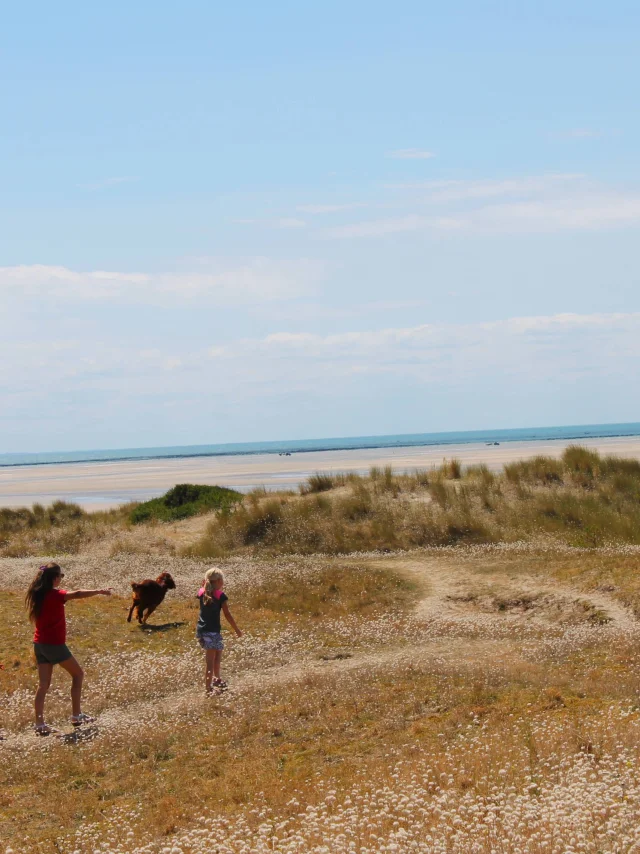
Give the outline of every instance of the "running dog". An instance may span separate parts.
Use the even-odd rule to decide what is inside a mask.
[[[137,609],[137,619],[140,624],[145,624],[148,618],[162,602],[167,591],[176,587],[172,577],[169,573],[164,572],[155,580],[146,579],[140,582],[132,582],[133,598],[132,604],[128,615],[127,622],[131,622],[133,612]]]

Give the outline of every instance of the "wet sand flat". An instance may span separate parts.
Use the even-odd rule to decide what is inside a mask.
[[[496,471],[506,463],[540,454],[558,457],[571,442],[563,440],[511,442],[498,445],[472,444],[294,453],[290,456],[267,454],[90,463],[71,463],[0,468],[0,507],[29,506],[36,502],[47,504],[59,499],[76,502],[88,510],[112,507],[133,500],[144,500],[161,494],[176,484],[186,482],[223,485],[244,491],[263,486],[268,489],[294,489],[313,472],[349,472],[366,473],[371,466],[392,466],[395,471],[407,471],[439,465],[444,458],[457,458],[465,465],[484,463]],[[640,436],[583,440],[579,444],[603,453],[640,459]]]

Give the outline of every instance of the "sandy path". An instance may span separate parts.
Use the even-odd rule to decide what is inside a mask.
[[[505,653],[510,646],[509,642],[486,640],[470,645],[467,639],[446,638],[435,641],[328,660],[301,657],[284,666],[263,670],[251,670],[236,674],[232,681],[232,689],[223,695],[210,698],[205,697],[201,687],[184,690],[179,689],[160,700],[140,701],[112,708],[98,715],[95,724],[62,734],[62,739],[70,743],[91,739],[108,732],[111,740],[119,738],[124,742],[129,741],[136,729],[144,729],[159,722],[180,719],[198,719],[215,702],[231,706],[241,698],[250,698],[285,685],[310,679],[328,677],[344,679],[358,671],[387,671],[391,668],[418,662],[422,668],[427,664],[445,670],[477,670]],[[27,749],[35,744],[46,745],[50,739],[36,739],[30,728],[19,733],[4,733],[0,745],[0,757],[5,750]],[[513,665],[514,650],[509,650],[510,661]]]
[[[378,560],[375,564],[402,574],[420,584],[424,593],[416,605],[415,615],[423,619],[447,617],[454,620],[474,620],[473,612],[461,603],[468,594],[479,587],[520,598],[523,594],[540,597],[556,597],[567,601],[583,603],[602,613],[613,629],[625,632],[640,630],[639,624],[631,611],[610,595],[597,591],[584,592],[566,584],[561,584],[546,576],[519,573],[515,576],[499,572],[474,575],[467,565],[435,558],[416,559],[395,558]],[[503,623],[505,617],[521,622],[521,614],[475,615],[476,621],[484,626],[489,622]]]

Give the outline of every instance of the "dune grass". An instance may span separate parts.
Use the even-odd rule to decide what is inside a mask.
[[[258,489],[245,496],[222,488],[180,484],[160,499],[107,512],[87,513],[77,506],[58,502],[50,507],[0,511],[0,555],[11,556],[76,554],[91,543],[109,542],[108,554],[181,551],[204,560],[236,554],[347,554],[355,552],[549,539],[577,547],[595,547],[613,543],[640,543],[640,461],[606,456],[578,446],[569,446],[560,460],[542,456],[506,465],[503,471],[495,473],[482,464],[465,468],[454,458],[431,470],[397,473],[390,468],[372,468],[367,476],[340,473],[312,475],[297,492],[269,493]],[[213,512],[206,534],[189,545],[163,537],[163,523]],[[157,526],[144,537],[133,535],[131,524]]]
[[[88,512],[76,504],[57,500],[47,508],[35,503],[31,508],[0,508],[0,555],[15,557],[36,555],[76,554],[89,543],[111,535],[114,530],[125,528],[128,523],[127,518],[130,511],[130,504],[112,510]]]
[[[120,539],[112,543],[111,552],[150,549],[150,543],[137,544],[126,536],[132,525],[172,522],[228,508],[243,498],[240,493],[223,487],[191,484],[178,484],[161,497],[142,503],[131,503],[112,510],[87,512],[74,503],[58,501],[47,507],[37,504],[30,508],[0,509],[0,556],[15,557],[37,555],[60,556],[78,553],[90,545],[120,534]],[[162,550],[171,550],[171,545],[159,539],[156,545]]]
[[[567,448],[561,460],[541,457],[507,465],[503,473],[493,474],[484,466],[474,466],[464,471],[457,460],[445,461],[439,469],[397,475],[390,469],[372,469],[368,477],[337,475],[315,475],[300,489],[301,495],[255,495],[212,520],[207,535],[191,548],[191,554],[208,558],[250,550],[274,553],[347,553],[366,550],[391,550],[476,543],[525,540],[547,537],[573,546],[593,547],[611,543],[640,543],[640,461],[606,457],[576,446]]]

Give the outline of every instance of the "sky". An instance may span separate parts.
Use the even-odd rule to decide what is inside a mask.
[[[132,447],[632,421],[640,421],[640,118],[636,96],[640,70],[640,5],[633,0],[399,1],[239,2],[34,3],[6,5],[0,38],[0,452]]]

